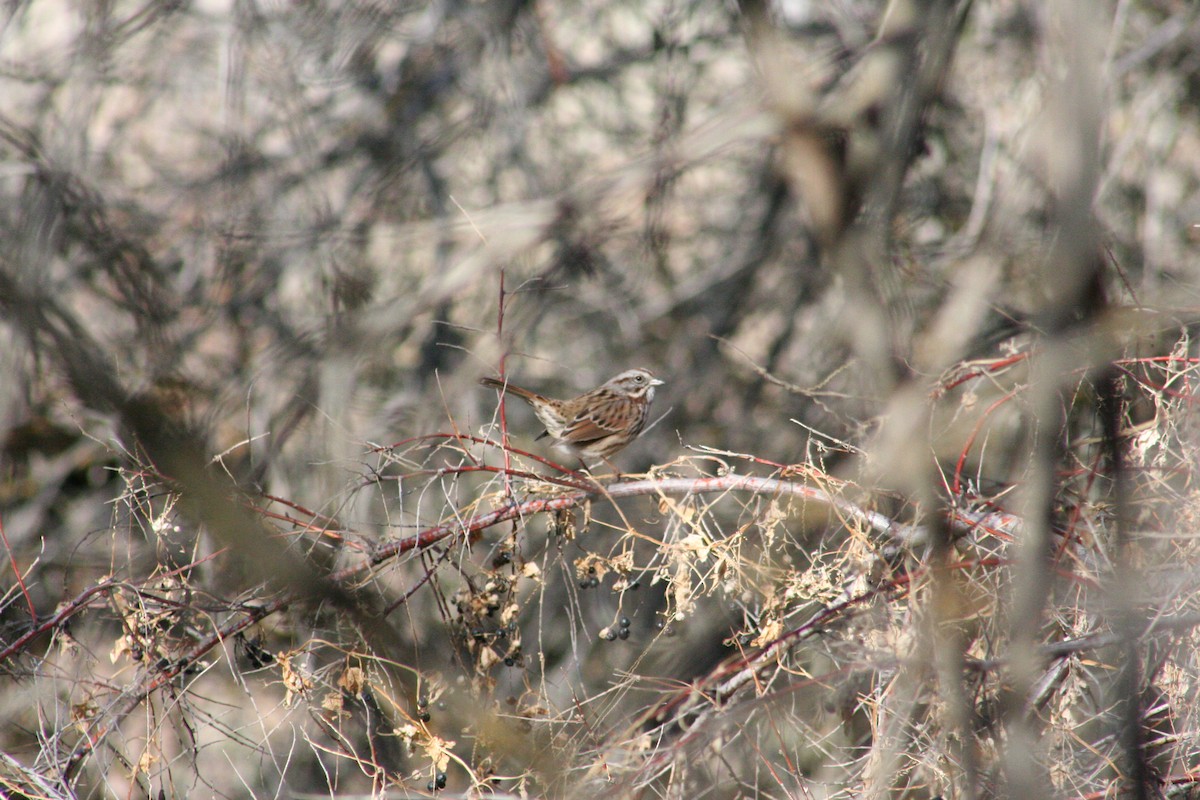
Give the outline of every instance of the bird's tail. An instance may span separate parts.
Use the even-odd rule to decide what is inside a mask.
[[[541,395],[518,386],[489,377],[484,377],[480,379],[479,383],[484,386],[504,391],[505,393],[519,397],[529,402],[543,399]]]

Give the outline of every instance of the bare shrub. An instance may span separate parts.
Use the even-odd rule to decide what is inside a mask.
[[[1193,796],[1197,771],[1197,464],[1195,316],[1200,215],[1200,10],[1186,3],[911,0],[786,3],[81,3],[47,0],[4,10],[0,119],[0,360],[3,364],[0,530],[8,576],[0,609],[0,787],[6,796],[926,797]],[[564,398],[634,365],[664,377],[651,427],[610,465],[581,465],[545,446],[529,408],[501,406],[477,378],[500,374]]]

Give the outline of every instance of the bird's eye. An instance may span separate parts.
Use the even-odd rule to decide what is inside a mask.
[[[643,375],[639,374],[635,376],[635,381],[639,383],[643,383],[645,379]]]

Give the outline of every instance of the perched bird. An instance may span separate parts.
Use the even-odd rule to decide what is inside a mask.
[[[608,459],[632,442],[644,428],[656,387],[664,384],[648,370],[639,368],[624,371],[590,392],[568,400],[553,399],[521,387],[488,377],[480,379],[481,384],[521,398],[529,403],[546,430],[538,438],[549,435],[570,452],[583,459]]]

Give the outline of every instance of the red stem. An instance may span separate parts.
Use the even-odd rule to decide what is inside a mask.
[[[37,613],[27,588],[16,560],[15,555],[4,530],[2,514],[0,517],[0,537],[3,541],[5,548],[8,553],[10,563],[14,572],[15,579],[26,601],[28,606],[32,624],[36,626],[38,618]]]

